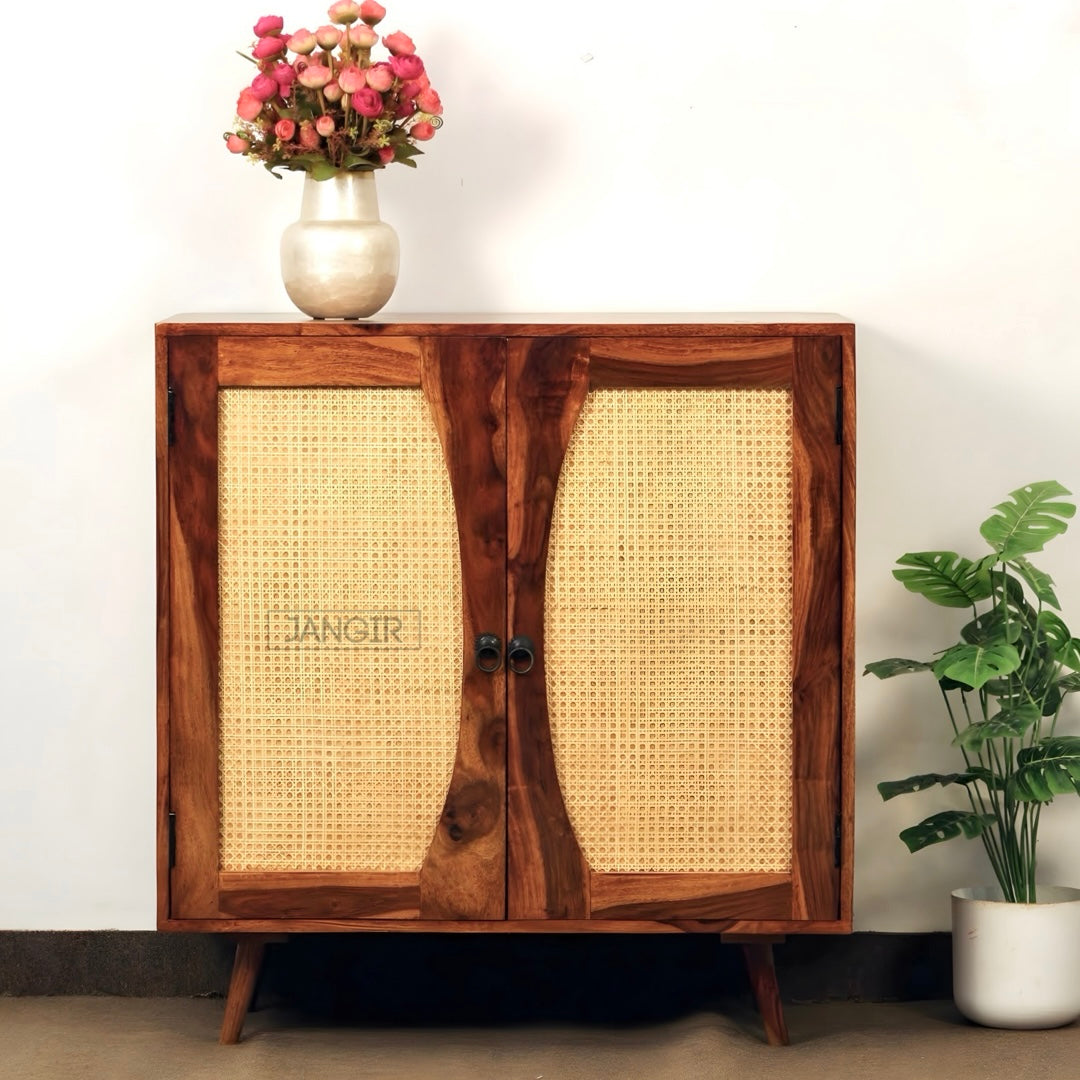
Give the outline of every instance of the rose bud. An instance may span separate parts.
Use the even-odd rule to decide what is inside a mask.
[[[256,36],[260,38],[279,34],[284,25],[282,17],[266,15],[260,18],[253,29]]]
[[[409,136],[422,142],[429,140],[434,136],[436,128],[430,123],[425,121],[421,121],[413,124],[409,131]]]
[[[285,39],[277,36],[267,36],[259,39],[254,48],[252,54],[257,59],[267,59],[274,56],[283,51],[286,45]]]
[[[332,22],[347,26],[356,22],[361,17],[360,6],[353,0],[338,0],[328,9],[328,16]]]
[[[379,62],[366,69],[364,73],[368,86],[377,91],[382,92],[388,90],[393,84],[395,77],[390,65],[385,62]]]
[[[415,100],[418,108],[422,111],[430,115],[440,115],[443,111],[443,107],[438,93],[430,87],[419,92]]]
[[[331,103],[336,103],[342,99],[344,92],[337,81],[332,81],[323,88],[323,94],[326,100]]]
[[[299,72],[297,78],[301,85],[310,89],[322,89],[332,80],[332,72],[327,66],[314,63],[306,66],[303,70]]]
[[[342,90],[347,93],[352,93],[366,85],[365,72],[353,63],[339,70],[337,80]]]
[[[360,18],[369,26],[374,26],[384,18],[387,10],[375,0],[362,0],[360,7]]]
[[[225,140],[227,148],[231,153],[240,154],[247,152],[251,145],[249,140],[234,133],[227,135]]]
[[[296,123],[292,120],[287,118],[283,118],[278,120],[274,126],[274,133],[281,141],[289,141],[294,137],[296,130]]]
[[[389,35],[383,37],[382,41],[384,45],[393,55],[409,55],[415,53],[415,45],[412,39],[399,30]]]
[[[351,105],[361,115],[368,118],[376,118],[382,114],[384,105],[381,95],[371,87],[364,87],[351,95]]]
[[[250,88],[255,97],[262,102],[268,101],[277,95],[279,87],[278,83],[274,77],[265,73],[259,73],[253,80]]]
[[[393,55],[389,63],[395,76],[405,81],[418,79],[424,72],[424,66],[422,60],[417,56],[411,54]]]
[[[348,33],[348,37],[351,44],[363,49],[369,49],[378,42],[378,34],[367,25],[360,23],[349,28]]]
[[[328,51],[334,49],[340,43],[342,36],[342,31],[332,26],[326,25],[318,28],[315,32],[315,37],[318,44],[321,48]]]
[[[322,137],[327,137],[333,133],[335,129],[335,123],[332,117],[324,114],[315,120],[315,129]]]
[[[310,121],[303,121],[300,126],[299,137],[300,145],[306,149],[315,149],[319,147],[321,140],[319,135]]]
[[[302,55],[307,55],[314,51],[317,45],[317,42],[314,34],[305,28],[301,28],[291,35],[288,39],[288,47],[292,52]]]
[[[263,103],[254,93],[251,88],[247,86],[240,94],[236,108],[237,115],[243,120],[252,121],[259,115],[263,107]]]
[[[270,73],[283,93],[292,85],[296,77],[295,71],[291,65],[286,63],[279,63],[272,69]]]

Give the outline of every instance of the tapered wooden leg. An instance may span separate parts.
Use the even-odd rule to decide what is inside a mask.
[[[272,935],[252,934],[239,937],[226,1002],[219,1042],[224,1045],[232,1045],[238,1042],[243,1024],[250,1006],[258,977],[260,973],[267,943],[286,940],[284,935]]]
[[[773,957],[772,943],[743,943],[742,948],[753,993],[763,1024],[766,1040],[769,1045],[777,1046],[790,1044],[783,1012]]]

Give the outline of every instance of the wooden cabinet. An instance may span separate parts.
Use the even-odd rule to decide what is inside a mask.
[[[229,1008],[241,1019],[261,934],[335,929],[704,931],[747,942],[755,985],[768,979],[767,943],[787,933],[850,931],[854,433],[853,326],[833,316],[574,317],[574,321],[439,316],[343,323],[265,317],[181,316],[158,325],[159,763],[159,925],[165,929],[247,932]]]

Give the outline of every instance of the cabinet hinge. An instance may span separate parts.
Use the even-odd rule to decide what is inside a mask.
[[[835,867],[840,868],[842,861],[842,825],[841,816],[836,814],[834,824],[834,863]]]
[[[839,385],[835,390],[835,426],[834,428],[836,445],[842,444],[843,440],[843,388]]]
[[[167,441],[169,446],[174,445],[175,441],[175,390],[170,384],[167,388]]]
[[[171,870],[175,865],[176,859],[176,815],[173,811],[168,813],[168,866]]]

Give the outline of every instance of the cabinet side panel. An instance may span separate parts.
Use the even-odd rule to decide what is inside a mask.
[[[791,867],[792,698],[791,693],[791,534],[792,396],[790,387],[687,387],[678,389],[596,388],[587,399],[567,454],[555,508],[547,576],[548,690],[557,768],[573,826],[593,872],[664,874],[789,874]]]
[[[171,809],[177,816],[175,863],[171,876],[171,913],[174,918],[204,918],[216,916],[218,791],[216,750],[218,730],[217,481],[216,340],[208,337],[184,337],[169,340],[169,376],[175,396],[172,405],[174,437],[169,466],[169,744]]]
[[[442,804],[454,760],[461,667],[459,640],[461,577],[452,497],[438,437],[420,389],[233,389],[220,392],[221,868],[225,872],[353,871],[418,873]]]

